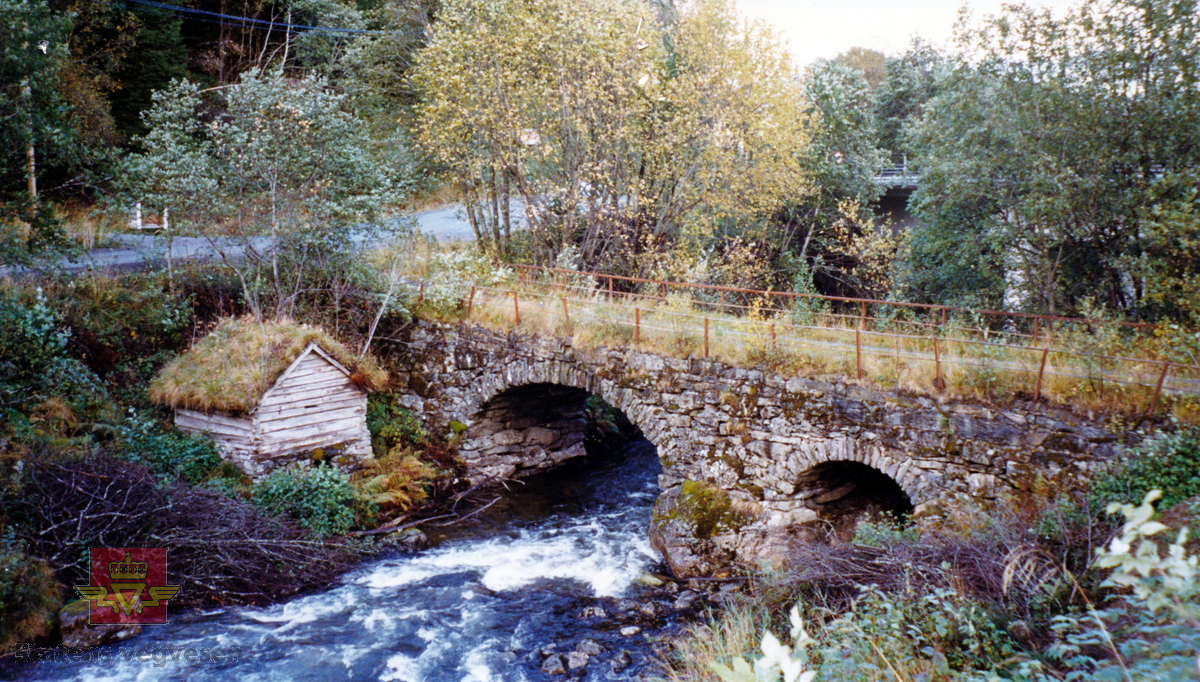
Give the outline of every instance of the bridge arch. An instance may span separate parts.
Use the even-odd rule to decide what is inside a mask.
[[[931,477],[929,473],[911,465],[911,460],[901,451],[891,452],[886,447],[863,445],[851,437],[827,441],[828,447],[816,448],[812,455],[801,458],[798,468],[799,474],[794,485],[798,491],[805,488],[805,477],[818,468],[826,465],[840,463],[856,463],[872,469],[892,480],[908,498],[914,506],[926,502],[936,494],[931,485]]]
[[[588,396],[596,396],[620,412],[641,434],[657,447],[656,439],[664,430],[662,415],[635,399],[633,392],[619,389],[610,381],[601,380],[594,371],[567,363],[543,362],[514,362],[477,375],[460,402],[453,418],[468,426],[458,452],[468,467],[468,477],[474,482],[492,478],[508,478],[555,466],[567,460],[585,455],[583,410]]]

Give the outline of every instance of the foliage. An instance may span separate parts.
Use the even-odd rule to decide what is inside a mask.
[[[956,31],[964,52],[908,129],[907,144],[918,153],[923,176],[915,197],[918,218],[926,223],[908,262],[914,281],[932,283],[923,290],[937,296],[937,284],[951,282],[956,271],[967,275],[975,257],[984,261],[983,278],[968,278],[959,296],[995,300],[998,288],[1008,291],[1009,302],[1031,312],[1070,313],[1088,296],[1122,315],[1179,314],[1162,305],[1161,291],[1174,291],[1195,272],[1195,262],[1167,258],[1160,269],[1139,262],[1179,237],[1186,243],[1189,222],[1177,210],[1171,215],[1150,208],[1165,197],[1187,202],[1188,181],[1179,182],[1175,175],[1190,173],[1198,159],[1192,122],[1200,104],[1200,25],[1194,0],[1091,0],[1058,16],[1024,5],[1006,6],[1002,13],[972,24],[966,16]],[[936,258],[941,243],[953,247],[944,261]]]
[[[150,206],[171,208],[174,225],[205,235],[242,283],[245,302],[257,318],[268,311],[280,316],[293,312],[307,259],[290,258],[290,268],[282,269],[282,250],[289,239],[322,234],[329,243],[347,231],[349,222],[372,218],[381,206],[395,200],[407,182],[404,169],[388,167],[366,155],[366,131],[357,116],[345,109],[345,96],[332,91],[323,79],[308,76],[292,81],[279,70],[269,73],[251,70],[235,85],[202,97],[198,85],[178,82],[154,95],[154,105],[144,116],[150,132],[138,142],[147,151],[131,156],[132,194]],[[360,237],[372,238],[372,225],[362,225]],[[229,247],[240,246],[245,257],[235,258]]]
[[[347,567],[352,555],[340,542],[314,540],[312,533],[287,519],[275,519],[257,512],[254,506],[229,496],[180,484],[166,484],[142,465],[121,461],[102,449],[85,457],[67,457],[36,447],[24,461],[20,489],[0,498],[0,514],[24,521],[18,532],[25,537],[30,555],[42,558],[64,585],[86,584],[89,579],[88,546],[162,546],[171,548],[171,571],[183,587],[178,599],[179,605],[265,604],[327,582]]]
[[[369,460],[361,471],[354,474],[351,479],[366,505],[385,513],[392,510],[405,511],[427,499],[432,482],[439,476],[438,468],[424,461],[408,447],[400,445],[393,447],[386,455]]]
[[[1174,320],[1193,330],[1200,328],[1200,271],[1195,264],[1200,261],[1200,193],[1197,189],[1195,175],[1191,170],[1164,178],[1155,187],[1141,214],[1144,240],[1142,253],[1128,256],[1124,262],[1134,278],[1145,282],[1143,304],[1152,316]],[[1184,361],[1197,362],[1197,357],[1193,355]],[[1200,343],[1196,343],[1192,350],[1200,349]]]
[[[1121,458],[1111,469],[1093,479],[1091,489],[1093,504],[1097,509],[1125,500],[1143,498],[1152,490],[1160,490],[1159,507],[1164,510],[1188,498],[1200,493],[1200,429],[1193,427],[1183,427],[1173,432],[1162,434]]]
[[[855,46],[840,54],[833,60],[860,73],[872,90],[877,89],[884,81],[887,75],[886,71],[887,59],[885,55],[877,50]]]
[[[915,543],[919,538],[919,532],[916,525],[885,517],[874,520],[861,520],[855,530],[854,543],[860,545],[883,548],[898,542]]]
[[[142,464],[157,474],[171,480],[181,480],[194,484],[204,481],[221,463],[221,456],[213,442],[207,436],[198,436],[176,431],[166,431],[153,421],[137,414],[130,408],[131,414],[128,418],[118,445],[118,456],[125,460]]]
[[[826,621],[815,639],[805,631],[798,605],[790,613],[792,646],[780,642],[769,630],[764,632],[761,645],[762,656],[753,661],[753,667],[739,656],[732,659],[730,668],[720,663],[712,666],[722,681],[741,682],[782,679],[786,681],[824,679],[871,681],[894,676],[900,679],[949,679],[950,669],[966,673],[989,669],[1005,661],[1016,650],[1013,642],[982,606],[947,589],[920,594],[889,595],[866,586],[849,610]]]
[[[952,65],[945,55],[932,45],[917,38],[913,41],[904,53],[885,62],[885,77],[875,90],[875,109],[876,125],[879,132],[879,145],[890,152],[892,163],[898,163],[906,160],[906,154],[918,151],[908,145],[905,132],[907,126],[920,119],[927,104],[938,92],[945,79],[950,73]]]
[[[816,676],[816,671],[806,669],[809,663],[807,649],[814,641],[805,630],[798,608],[794,605],[789,615],[792,627],[790,632],[795,649],[782,643],[770,632],[764,632],[761,648],[764,655],[754,662],[753,668],[741,657],[732,658],[732,668],[719,663],[710,664],[712,668],[724,682],[758,682],[762,680],[778,680],[781,674],[784,682],[811,682]]]
[[[1113,570],[1102,585],[1118,592],[1105,608],[1097,608],[1089,602],[1084,610],[1055,617],[1055,641],[1040,658],[1026,654],[1016,658],[1004,679],[1043,681],[1062,679],[1073,680],[1194,680],[1200,649],[1200,593],[1198,589],[1196,557],[1189,557],[1184,546],[1189,533],[1184,527],[1163,556],[1157,535],[1168,528],[1152,519],[1160,492],[1156,490],[1147,494],[1139,506],[1115,503],[1108,506],[1109,513],[1121,512],[1126,520],[1118,537],[1113,538],[1108,546],[1097,551],[1097,568]],[[993,673],[970,678],[991,681],[1002,679]]]
[[[315,343],[351,372],[351,379],[369,390],[383,385],[387,375],[367,356],[357,357],[322,330],[284,320],[272,322],[257,322],[250,318],[226,318],[188,351],[166,366],[150,385],[150,397],[157,402],[203,411],[216,410],[248,412],[310,343]]]
[[[410,448],[422,448],[426,443],[428,436],[419,420],[410,410],[400,405],[395,394],[373,394],[368,397],[366,416],[366,423],[371,436],[373,447],[377,455],[389,454],[395,447]]]
[[[0,400],[9,405],[33,404],[54,396],[63,396],[77,409],[97,407],[107,399],[107,392],[96,376],[82,363],[70,355],[68,348],[70,332],[60,327],[57,316],[50,308],[42,291],[39,287],[31,304],[26,305],[8,296],[0,298]]]
[[[61,606],[61,588],[52,572],[43,561],[25,554],[24,545],[12,526],[0,529],[0,653],[5,652],[14,645],[49,633],[55,622],[57,609]]]
[[[762,603],[761,598],[725,611],[718,621],[694,630],[692,642],[676,648],[688,657],[681,662],[690,679],[719,679],[728,681],[795,680],[1037,680],[1097,680],[1194,679],[1200,646],[1200,588],[1195,557],[1188,556],[1186,528],[1171,543],[1156,537],[1168,528],[1153,519],[1160,491],[1146,493],[1140,506],[1112,503],[1107,510],[1126,517],[1118,535],[1096,550],[1091,571],[1112,571],[1097,585],[1066,571],[1071,594],[1078,598],[1068,610],[1048,613],[1049,637],[1030,634],[1028,620],[1012,620],[1004,627],[993,611],[954,588],[925,589],[910,584],[899,592],[864,586],[848,609],[832,610],[797,605],[790,613],[791,642],[772,635],[772,622],[762,629],[760,654],[745,655],[756,643],[733,628]],[[1098,588],[1110,595],[1104,604],[1088,595]],[[805,620],[818,625],[812,637],[804,631]]]
[[[251,496],[255,507],[268,514],[293,520],[319,537],[343,535],[354,525],[359,498],[347,475],[329,466],[316,466],[307,469],[298,467],[274,472],[256,484]]]
[[[423,95],[417,126],[419,142],[459,181],[478,243],[491,252],[507,251],[512,234],[511,197],[521,198],[538,259],[548,263],[569,242],[577,240],[586,263],[608,262],[619,271],[639,268],[631,256],[673,242],[689,226],[705,234],[720,216],[740,218],[768,213],[802,184],[794,152],[804,145],[805,133],[793,71],[777,41],[762,26],[740,27],[730,4],[713,0],[687,7],[673,24],[634,4],[592,0],[582,5],[555,0],[527,3],[460,0],[444,3],[428,47],[420,54],[413,79]]]
[[[41,287],[36,290],[36,299],[32,306],[26,307],[7,297],[0,302],[0,332],[3,336],[0,345],[0,377],[13,384],[31,382],[44,372],[51,362],[62,356],[67,347],[69,332],[58,327],[58,323],[53,313],[49,308]]]
[[[115,77],[121,84],[121,88],[111,95],[113,119],[120,131],[127,137],[144,136],[148,131],[141,118],[141,113],[149,107],[153,100],[153,92],[168,87],[173,80],[184,80],[187,76],[187,52],[181,36],[182,22],[179,18],[155,13],[139,14],[134,43],[124,56]]]
[[[424,284],[419,294],[421,310],[427,314],[446,317],[454,315],[464,304],[472,284],[487,287],[497,286],[514,280],[515,272],[506,265],[495,263],[476,243],[448,251],[438,249],[428,258],[420,262],[418,272]]]
[[[26,152],[32,145],[42,166],[68,161],[80,151],[72,127],[67,119],[68,108],[58,88],[61,70],[68,64],[70,55],[66,38],[72,26],[71,18],[50,10],[46,2],[37,0],[4,0],[0,5],[0,138],[3,143],[3,160],[0,166],[0,202],[6,205],[14,199],[13,194],[25,192]],[[47,40],[47,49],[43,53],[38,46],[38,40]]]

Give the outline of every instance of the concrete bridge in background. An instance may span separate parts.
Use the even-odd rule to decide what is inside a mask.
[[[984,500],[1031,484],[1038,476],[1075,486],[1138,438],[1132,433],[1117,434],[1067,415],[1020,407],[1003,410],[917,398],[728,365],[712,359],[676,359],[628,349],[574,347],[568,340],[492,331],[469,325],[453,326],[419,322],[396,345],[402,360],[402,403],[417,412],[433,430],[449,429],[451,421],[467,425],[459,450],[472,481],[517,478],[585,455],[583,405],[594,394],[620,410],[657,448],[663,467],[650,537],[678,577],[712,574],[735,562],[772,562],[797,540],[813,539],[829,528],[841,536],[852,534],[857,517],[878,512],[912,512],[923,523],[935,522],[960,494]]]

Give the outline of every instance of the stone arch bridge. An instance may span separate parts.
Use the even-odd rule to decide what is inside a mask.
[[[1029,484],[1037,474],[1076,483],[1134,441],[1132,434],[1116,434],[1068,415],[1025,409],[1000,410],[953,404],[732,366],[710,359],[678,359],[627,349],[582,349],[560,339],[420,322],[400,342],[402,403],[416,411],[432,429],[449,429],[452,421],[468,426],[459,447],[472,481],[517,477],[584,455],[584,401],[593,393],[620,410],[657,448],[663,466],[650,537],[678,577],[711,574],[733,561],[753,563],[770,560],[832,511],[916,511],[918,517],[933,518],[960,494],[986,498]]]

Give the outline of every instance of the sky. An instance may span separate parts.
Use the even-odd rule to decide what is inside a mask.
[[[752,18],[760,18],[773,24],[787,40],[795,62],[802,67],[818,58],[832,58],[854,46],[871,48],[892,56],[902,53],[916,34],[936,45],[948,46],[953,26],[963,1],[957,0],[736,0],[739,13]],[[996,12],[1000,9],[1001,0],[974,0],[967,3],[976,17]],[[1057,11],[1072,4],[1069,0],[1027,0],[1031,6],[1049,6]]]

